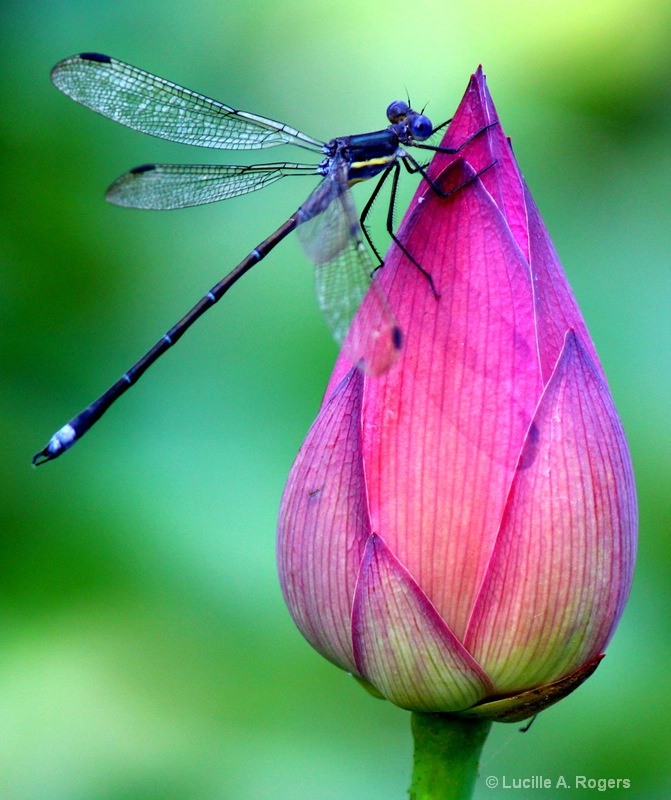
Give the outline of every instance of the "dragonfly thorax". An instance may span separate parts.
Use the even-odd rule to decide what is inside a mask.
[[[336,138],[327,143],[324,150],[328,152],[327,158],[317,167],[320,173],[325,175],[330,174],[336,163],[347,165],[347,182],[351,184],[359,181],[366,180],[379,174],[393,164],[399,156],[399,138],[391,126],[383,130],[361,134]]]

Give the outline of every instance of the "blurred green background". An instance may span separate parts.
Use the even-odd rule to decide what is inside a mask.
[[[541,716],[525,736],[513,725],[497,725],[484,752],[478,798],[510,797],[512,791],[485,789],[484,776],[629,777],[628,798],[667,799],[671,791],[670,585],[671,163],[671,6],[661,0],[574,2],[423,0],[416,2],[275,2],[6,0],[0,13],[2,149],[0,248],[3,443],[0,584],[0,799],[6,800],[404,799],[412,760],[408,713],[366,695],[353,680],[324,661],[301,639],[283,605],[274,564],[275,519],[285,477],[320,401],[336,351],[315,305],[310,267],[292,238],[249,274],[69,455],[35,472],[29,459],[62,424],[114,380],[197,299],[302,201],[315,181],[298,179],[225,204],[162,214],[118,209],[103,202],[102,191],[124,170],[147,161],[227,161],[215,153],[170,144],[123,129],[74,104],[50,86],[49,70],[58,59],[87,49],[106,52],[231,104],[288,122],[319,138],[382,127],[387,103],[408,93],[437,122],[453,114],[471,72],[482,62],[502,121],[571,280],[604,364],[633,449],[641,507],[640,555],[631,602],[597,675],[568,699]],[[515,797],[565,797],[563,789],[515,791]],[[595,789],[578,791],[580,797],[604,796]]]

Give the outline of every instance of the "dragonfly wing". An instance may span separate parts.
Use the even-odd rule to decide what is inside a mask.
[[[373,278],[374,266],[366,245],[352,196],[345,180],[346,172],[335,169],[315,190],[298,212],[297,234],[305,251],[315,264],[315,280],[318,303],[334,337],[349,359],[363,371],[370,374],[380,374],[387,370],[396,359],[401,345],[400,331],[378,280]]]
[[[126,207],[161,210],[189,207],[219,201],[258,190],[289,174],[298,175],[315,174],[315,165],[285,163],[249,166],[201,165],[175,165],[153,164],[138,167],[124,174],[113,183],[106,192],[106,199],[114,204]]]
[[[322,143],[284,124],[247,112],[236,110],[226,105],[108,56],[92,53],[84,53],[63,60],[54,67],[51,74],[52,80],[59,89],[76,101],[113,120],[141,132],[184,144],[223,149],[257,149],[284,144],[293,144],[322,152]]]

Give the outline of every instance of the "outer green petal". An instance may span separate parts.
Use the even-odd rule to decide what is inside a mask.
[[[352,620],[354,653],[358,671],[388,699],[399,706],[418,711],[455,711],[467,708],[491,694],[491,686],[485,674],[456,638],[418,585],[390,551],[379,536],[372,534],[368,543],[355,596]]]

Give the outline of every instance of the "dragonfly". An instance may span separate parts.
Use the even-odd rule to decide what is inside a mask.
[[[254,192],[287,176],[314,175],[322,178],[303,204],[221,280],[135,364],[101,396],[59,429],[33,458],[34,466],[51,461],[70,449],[143,374],[163,354],[248,271],[294,230],[306,255],[314,264],[316,299],[334,338],[353,363],[366,374],[379,375],[391,368],[402,346],[402,334],[374,272],[383,263],[366,227],[365,219],[385,180],[392,174],[387,230],[394,241],[425,276],[437,297],[430,274],[419,265],[393,232],[393,208],[401,162],[410,173],[419,173],[441,196],[445,194],[428,178],[423,166],[406,149],[410,147],[455,154],[471,140],[454,149],[427,144],[435,130],[430,120],[404,101],[393,101],[387,108],[388,125],[383,130],[334,138],[324,143],[283,123],[231,107],[104,54],[83,53],[61,60],[50,73],[55,86],[77,102],[131,129],[178,143],[223,150],[256,150],[288,144],[320,155],[319,163],[274,162],[253,165],[145,164],[123,174],[108,188],[105,199],[122,207],[163,210],[197,206]],[[350,190],[353,184],[380,176],[360,217]]]

